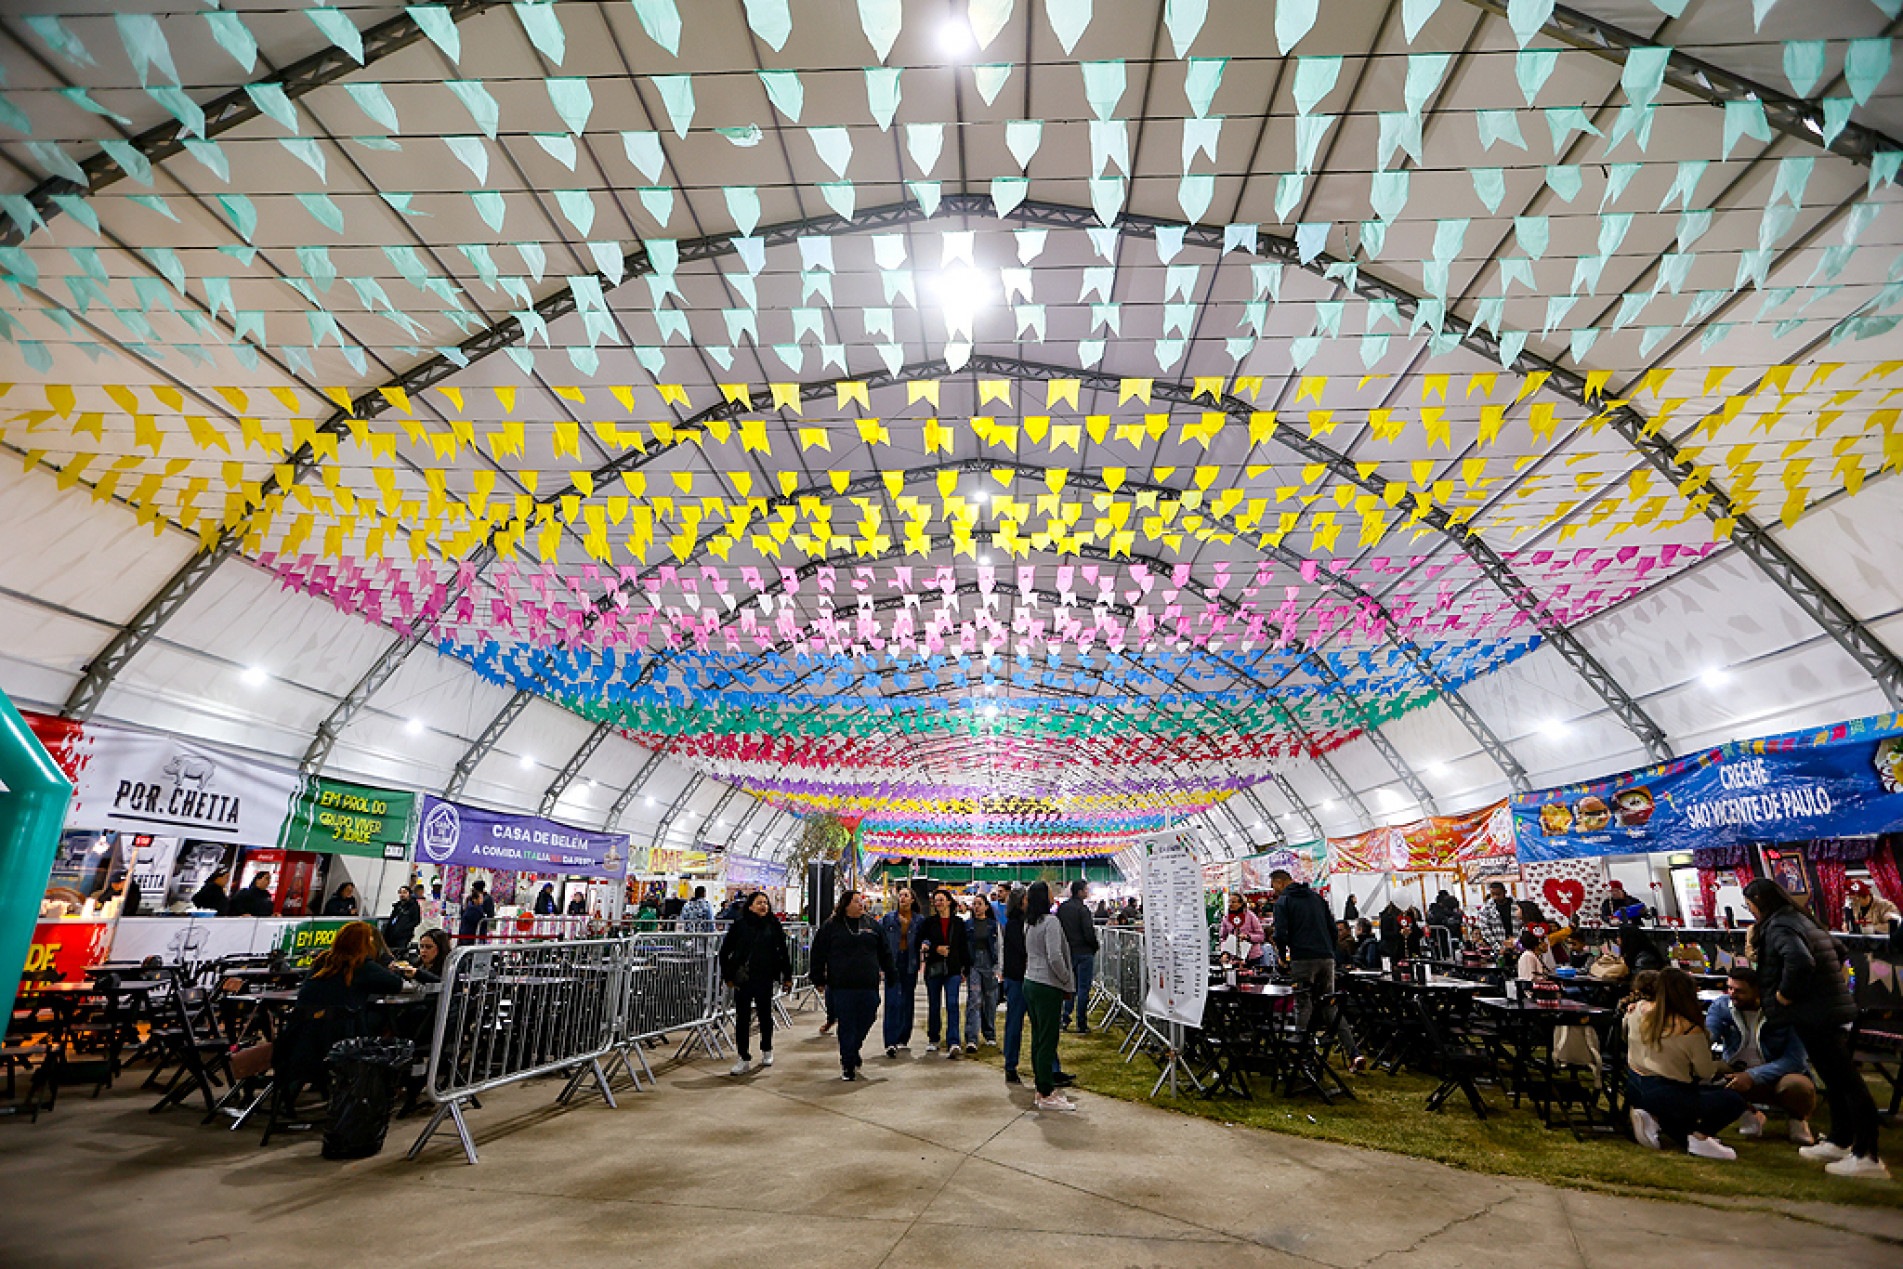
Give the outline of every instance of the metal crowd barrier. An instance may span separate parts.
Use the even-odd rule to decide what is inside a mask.
[[[556,1101],[566,1103],[589,1076],[610,1108],[616,1105],[601,1059],[616,1049],[621,1033],[628,962],[626,943],[614,940],[466,946],[454,949],[445,967],[432,1036],[427,1091],[438,1108],[408,1153],[413,1160],[446,1119],[453,1122],[469,1163],[478,1160],[463,1108],[487,1091],[540,1076],[565,1072],[569,1077]]]
[[[1094,1003],[1103,1007],[1103,1016],[1096,1026],[1106,1030],[1128,1022],[1129,1029],[1118,1049],[1127,1063],[1147,1047],[1168,1047],[1168,1040],[1148,1022],[1143,1011],[1146,989],[1144,933],[1141,929],[1109,927],[1099,930],[1100,945],[1097,962],[1097,975],[1093,991]]]
[[[615,1058],[610,1069],[626,1069],[638,1090],[643,1077],[655,1082],[644,1052],[647,1045],[680,1030],[688,1033],[676,1057],[683,1057],[697,1044],[703,1044],[716,1056],[724,1044],[718,1032],[721,999],[717,956],[722,933],[647,932],[619,941],[625,964]]]
[[[591,918],[585,915],[520,915],[512,917],[485,918],[479,930],[477,941],[484,944],[516,942],[583,939],[588,935]]]

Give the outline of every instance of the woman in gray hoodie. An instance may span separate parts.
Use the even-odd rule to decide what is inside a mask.
[[[966,1001],[965,1050],[968,1054],[976,1052],[981,1034],[985,1044],[996,1044],[996,1017],[999,1001],[1002,948],[1002,927],[990,900],[978,892],[970,900],[971,915],[967,921],[967,948],[970,962],[966,977]]]
[[[1075,994],[1071,950],[1060,923],[1054,918],[1048,884],[1040,880],[1029,887],[1024,918],[1026,957],[1024,992],[1031,1029],[1031,1063],[1035,1088],[1034,1109],[1045,1111],[1075,1111],[1076,1105],[1056,1090],[1052,1072],[1056,1069],[1061,1012],[1064,1000]]]

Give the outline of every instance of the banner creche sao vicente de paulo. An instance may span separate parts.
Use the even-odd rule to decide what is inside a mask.
[[[1512,803],[1521,860],[1538,861],[1617,854],[1686,851],[1706,847],[1803,841],[1823,837],[1864,836],[1903,830],[1903,715],[1892,714],[1706,749],[1671,762],[1589,782],[1515,796]]]

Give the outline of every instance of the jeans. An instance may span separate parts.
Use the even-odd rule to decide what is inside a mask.
[[[1055,1088],[1053,1075],[1057,1069],[1057,1056],[1063,995],[1059,989],[1041,983],[1026,981],[1023,985],[1025,1005],[1031,1024],[1031,1060],[1034,1085],[1039,1096],[1049,1096]]]
[[[1875,1102],[1848,1050],[1848,1031],[1843,1025],[1825,1024],[1796,1024],[1793,1028],[1808,1053],[1812,1067],[1823,1081],[1830,1112],[1831,1125],[1828,1140],[1860,1156],[1877,1158],[1878,1119]]]
[[[927,1035],[929,1044],[937,1045],[941,1034],[941,1002],[944,1010],[943,1028],[947,1049],[960,1048],[960,1021],[959,998],[962,976],[949,974],[941,977],[926,977],[928,1003]]]
[[[837,1020],[836,1033],[843,1072],[855,1072],[862,1064],[861,1050],[879,1009],[879,992],[872,988],[858,989],[834,989],[828,994]]]
[[[1628,1088],[1633,1104],[1648,1112],[1657,1120],[1662,1134],[1677,1141],[1688,1141],[1693,1134],[1714,1135],[1741,1116],[1747,1107],[1743,1096],[1721,1085],[1702,1085],[1680,1082],[1656,1076],[1632,1074],[1628,1078]]]
[[[996,1042],[996,1016],[1000,995],[1000,981],[995,971],[968,971],[966,978],[966,1010],[965,1037],[968,1043],[975,1043],[982,1036],[983,1040]]]
[[[883,1028],[885,1047],[890,1048],[903,1046],[910,1042],[915,1014],[917,975],[893,974],[885,979],[885,1008]]]
[[[773,1026],[772,1003],[775,984],[769,979],[747,983],[734,989],[736,1047],[741,1061],[750,1060],[750,1014],[757,1012],[761,1051],[765,1053],[773,1052]]]
[[[1289,960],[1287,968],[1288,974],[1295,984],[1309,987],[1309,995],[1298,1002],[1298,1024],[1306,1028],[1314,1000],[1334,993],[1336,964],[1332,958],[1302,958]],[[1359,1054],[1357,1042],[1345,1015],[1336,1010],[1334,1025],[1345,1056],[1352,1062]]]
[[[1076,990],[1074,998],[1075,1009],[1079,1030],[1088,1030],[1087,1014],[1094,975],[1095,952],[1072,955],[1072,965]],[[1065,999],[1061,1008],[1061,1025],[1070,1026],[1073,1010],[1073,999]]]

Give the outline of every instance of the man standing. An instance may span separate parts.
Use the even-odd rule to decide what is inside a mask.
[[[1094,961],[1099,942],[1093,917],[1087,903],[1089,887],[1086,880],[1080,879],[1071,883],[1069,899],[1058,906],[1057,915],[1070,949],[1075,986],[1074,996],[1064,999],[1059,1030],[1070,1027],[1074,1004],[1078,1033],[1089,1033],[1088,1008],[1094,973]]]
[[[1621,881],[1615,878],[1609,881],[1609,896],[1601,901],[1601,920],[1607,924],[1612,924],[1619,920],[1623,910],[1633,906],[1644,907],[1638,900],[1627,893]],[[1640,919],[1645,915],[1642,909]]]
[[[714,929],[714,917],[712,909],[706,898],[706,886],[695,886],[693,897],[683,905],[680,914],[680,927],[685,933],[711,933]]]
[[[1497,953],[1508,947],[1516,930],[1515,908],[1503,883],[1493,882],[1488,887],[1487,896],[1480,906],[1478,917],[1478,929],[1481,939]]]
[[[1334,994],[1336,934],[1333,917],[1326,901],[1305,883],[1296,882],[1286,870],[1276,869],[1269,876],[1275,900],[1273,906],[1273,938],[1284,959],[1289,976],[1298,988],[1307,986],[1309,998],[1298,1001],[1298,1018],[1304,1027],[1317,999]],[[1354,1070],[1365,1069],[1365,1059],[1359,1056],[1354,1038],[1345,1017],[1335,1019],[1344,1052],[1351,1058]]]

